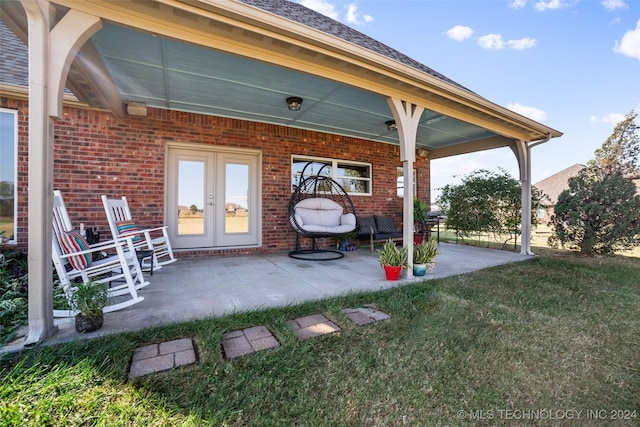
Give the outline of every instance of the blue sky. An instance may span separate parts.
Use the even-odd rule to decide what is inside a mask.
[[[533,149],[532,182],[536,182],[576,163],[585,163],[593,157],[593,153],[613,131],[615,124],[633,109],[640,114],[640,0],[471,0],[465,1],[447,0],[292,0],[325,14],[402,52],[452,79],[491,101],[520,113],[564,133],[563,137],[554,139]],[[517,162],[508,148],[432,161],[432,190],[450,183],[458,183],[461,177],[479,168],[497,171],[500,166],[517,178]]]

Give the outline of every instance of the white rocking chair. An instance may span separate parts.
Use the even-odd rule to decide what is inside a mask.
[[[126,197],[119,199],[109,199],[106,195],[102,195],[101,197],[113,238],[116,239],[123,237],[132,237],[135,250],[153,250],[153,258],[149,261],[145,258],[142,262],[142,267],[151,271],[159,269],[163,266],[174,262],[177,260],[174,256],[168,233],[167,226],[138,230],[137,226],[133,220]]]
[[[92,281],[109,284],[109,303],[102,311],[111,312],[142,302],[145,298],[138,295],[137,290],[149,284],[144,278],[133,248],[133,243],[130,238],[89,245],[80,234],[73,229],[60,191],[55,190],[53,204],[52,258],[54,265],[65,294],[69,298],[76,289],[75,284],[78,277],[85,283]],[[69,317],[76,314],[69,310],[54,310],[54,317]],[[94,260],[93,254],[101,254]]]

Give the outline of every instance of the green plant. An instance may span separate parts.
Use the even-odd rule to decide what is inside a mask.
[[[440,254],[437,244],[436,240],[432,238],[427,242],[423,242],[414,246],[414,255],[413,260],[414,264],[427,264],[432,262],[436,256]]]
[[[17,329],[26,323],[27,318],[28,290],[27,284],[28,270],[26,255],[11,251],[0,252],[0,345],[5,343],[13,338]]]
[[[338,244],[341,244],[351,242],[358,240],[358,233],[355,229],[351,231],[343,234],[338,235],[336,239]]]
[[[391,238],[385,242],[383,247],[378,251],[379,261],[382,266],[395,266],[408,267],[408,248],[405,247],[399,248]]]
[[[102,309],[107,305],[109,297],[107,286],[103,283],[91,281],[90,282],[78,284],[75,290],[72,294],[69,302],[73,310],[77,310],[85,316],[90,317],[95,317],[102,314]]]
[[[413,216],[414,214],[414,227],[422,229],[424,223],[428,222],[428,214],[427,205],[425,201],[421,200],[414,196]]]
[[[554,235],[550,237],[548,243],[553,246],[562,245],[586,255],[603,254],[610,254],[640,246],[640,197],[633,179],[640,177],[638,166],[640,147],[640,126],[633,122],[638,115],[632,111],[615,128],[614,132],[595,153],[595,159],[589,161],[587,167],[583,169],[575,176],[568,179],[568,188],[559,195],[551,221],[554,229]]]

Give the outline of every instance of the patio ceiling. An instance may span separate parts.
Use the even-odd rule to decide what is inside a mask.
[[[387,129],[385,122],[393,118],[384,96],[309,74],[231,54],[107,23],[92,39],[123,100],[141,101],[152,107],[242,119],[338,134],[398,145],[398,133]],[[417,146],[432,149],[496,136],[485,129],[427,110],[422,116],[418,132]],[[291,112],[284,101],[289,95],[303,98],[302,109]]]

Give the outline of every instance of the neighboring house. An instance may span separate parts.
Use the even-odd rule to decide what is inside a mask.
[[[178,256],[285,251],[296,245],[287,210],[292,188],[306,162],[331,165],[329,172],[349,191],[358,215],[391,215],[407,237],[412,235],[412,198],[397,195],[398,167],[405,176],[415,176],[414,193],[430,205],[430,159],[509,146],[519,162],[521,179],[526,182],[531,172],[530,147],[563,134],[489,101],[434,70],[373,39],[302,5],[284,0],[204,1],[165,0],[161,2],[49,0],[37,1],[0,1],[0,118],[9,125],[0,140],[3,161],[12,159],[0,179],[15,182],[15,215],[3,223],[15,220],[12,244],[19,249],[38,252],[29,263],[30,295],[44,295],[30,300],[30,342],[40,341],[51,325],[46,297],[51,275],[50,241],[52,189],[61,189],[74,223],[97,228],[108,238],[107,221],[99,198],[103,194],[113,197],[127,196],[135,220],[147,226],[167,224]],[[202,209],[201,233],[180,233],[180,205]],[[225,214],[225,204],[233,202],[248,209],[241,229],[230,233],[224,223],[239,219]],[[523,242],[530,232],[524,219]]]
[[[543,207],[537,211],[537,218],[540,223],[548,223],[552,215],[559,196],[564,190],[568,189],[568,179],[575,176],[586,166],[579,164],[575,164],[534,184],[534,186],[543,193],[546,197],[543,198],[542,203]]]
[[[568,183],[569,178],[576,176],[586,165],[575,164],[534,184],[535,187],[542,192],[545,196],[542,201],[542,208],[538,209],[537,214],[538,221],[542,223],[548,223],[551,219],[560,194],[569,188]],[[640,194],[640,179],[633,179],[637,189],[636,194]]]

